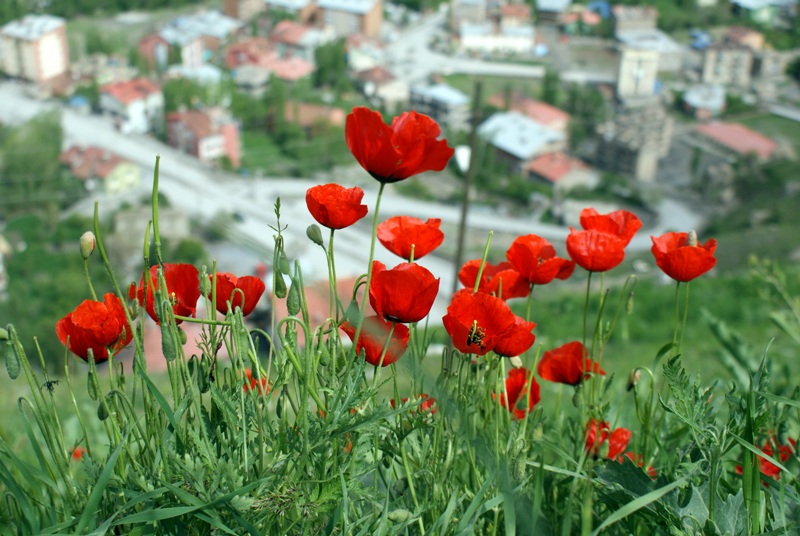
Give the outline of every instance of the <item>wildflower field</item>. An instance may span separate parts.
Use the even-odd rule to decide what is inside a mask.
[[[631,355],[620,332],[636,309],[636,277],[605,277],[624,262],[626,248],[643,223],[624,209],[602,215],[588,206],[566,239],[564,259],[548,241],[531,233],[516,237],[500,264],[487,263],[489,242],[482,258],[466,261],[457,276],[463,287],[453,294],[443,318],[429,318],[434,301],[446,292],[436,275],[417,262],[444,241],[438,219],[379,218],[383,187],[425,171],[442,171],[454,153],[431,118],[411,111],[386,124],[378,112],[356,107],[346,120],[346,141],[355,159],[380,184],[376,200],[367,204],[362,189],[324,183],[306,191],[307,208],[318,224],[307,228],[308,239],[326,252],[330,289],[337,288],[335,232],[372,217],[371,258],[346,301],[329,292],[328,317],[318,326],[309,316],[302,271],[284,246],[280,200],[276,201],[271,297],[262,279],[162,259],[158,212],[158,159],[155,166],[151,226],[145,233],[142,278],[130,285],[120,284],[106,254],[95,208],[95,228],[79,238],[89,296],[53,326],[67,353],[64,377],[48,377],[44,356],[11,325],[0,329],[0,356],[20,395],[14,405],[15,436],[0,434],[0,534],[354,534],[544,534],[729,535],[800,534],[800,487],[797,480],[798,388],[782,377],[771,383],[772,364],[767,346],[753,356],[733,334],[719,334],[730,355],[733,380],[721,382],[687,373],[685,363],[708,359],[687,343],[693,289],[716,264],[717,241],[689,230],[652,236],[652,256],[659,269],[675,283],[672,298],[654,306],[671,311],[652,355]],[[539,345],[540,323],[554,315],[537,302],[537,291],[569,278],[584,286],[581,321],[562,326],[559,344]],[[800,304],[780,267],[753,261],[754,274],[776,310],[771,319],[796,346],[800,344]],[[147,316],[157,323],[167,374],[148,373],[143,340]],[[262,298],[281,302],[289,314],[266,330],[250,328],[247,319]],[[101,296],[95,293],[88,263],[102,264],[115,291]],[[203,326],[198,352],[186,352],[186,324]],[[375,247],[385,247],[401,260],[393,267],[374,260]],[[443,351],[431,351],[433,327],[441,325],[448,341]],[[126,347],[133,352],[133,367],[124,367],[117,357]],[[620,368],[619,354],[635,367]]]

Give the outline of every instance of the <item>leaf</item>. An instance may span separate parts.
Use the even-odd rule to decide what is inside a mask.
[[[736,535],[745,533],[746,523],[746,512],[742,490],[740,489],[736,495],[729,495],[724,499],[719,499],[715,507],[715,522],[719,530],[720,534],[725,534]]]
[[[127,441],[129,433],[127,430],[122,439],[107,461],[98,479],[95,483],[84,509],[83,513],[80,518],[75,533],[83,533],[93,518],[96,514],[102,497],[106,490],[108,482],[114,471],[114,467],[123,447]]]
[[[685,530],[690,534],[698,528],[706,525],[709,517],[709,486],[707,482],[698,487],[692,485],[689,489],[689,499],[685,506],[676,508],[676,512],[681,519]],[[692,519],[697,523],[691,523]]]

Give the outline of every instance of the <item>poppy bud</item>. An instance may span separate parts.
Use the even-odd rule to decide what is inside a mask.
[[[212,287],[211,280],[208,275],[206,266],[202,266],[199,275],[199,286],[201,295],[205,296],[209,296],[212,291]]]
[[[80,250],[81,254],[84,259],[88,259],[93,252],[95,248],[96,244],[96,240],[95,235],[91,231],[87,231],[81,235],[80,240]]]
[[[356,300],[351,300],[345,312],[344,320],[348,322],[353,325],[357,325],[360,315],[360,310],[358,304]]]
[[[584,402],[581,387],[582,383],[576,386],[574,394],[572,400],[574,407],[578,408],[582,407]]]
[[[596,451],[595,457],[604,459],[607,458],[609,454],[610,446],[608,441],[603,441],[599,446]]]
[[[540,424],[534,428],[532,436],[532,441],[536,442],[540,441],[543,437],[544,433],[543,428]]]
[[[90,399],[96,401],[99,397],[99,384],[97,378],[96,370],[93,367],[89,369],[88,376],[87,389]]]
[[[687,239],[687,244],[685,245],[692,247],[697,247],[698,245],[698,240],[696,231],[692,230],[688,232]]]
[[[638,384],[641,375],[640,371],[637,367],[636,369],[632,370],[629,375],[627,387],[627,391],[633,390]]]
[[[185,345],[187,342],[187,335],[185,331],[179,327],[176,327],[181,343],[181,345]]]
[[[15,380],[19,375],[21,366],[19,357],[16,350],[13,346],[13,342],[11,340],[7,340],[0,344],[0,355],[5,357],[7,371],[10,379]]]
[[[525,478],[526,474],[527,459],[524,453],[520,453],[511,460],[510,467],[510,471],[513,478],[518,481],[521,481]]]
[[[308,226],[306,232],[307,236],[311,241],[319,246],[324,246],[323,239],[320,227],[316,224],[312,224]]]
[[[162,342],[162,353],[167,361],[174,361],[177,357],[177,350],[173,336],[168,322],[161,322],[160,327]]]
[[[0,340],[7,340],[9,339],[9,335],[7,330],[3,328],[0,328]]]
[[[392,491],[397,495],[401,495],[405,492],[408,487],[406,478],[400,478],[402,479],[395,480],[392,484]],[[391,460],[391,457],[384,458]]]
[[[408,521],[412,518],[412,513],[407,510],[403,509],[394,510],[387,515],[387,518],[391,521],[395,523],[403,523]]]
[[[97,413],[98,419],[101,421],[105,421],[109,416],[109,412],[104,399],[98,407]]]
[[[522,368],[523,366],[522,360],[517,356],[513,356],[515,357],[510,357],[509,360],[510,364],[516,369]]]
[[[297,283],[294,278],[288,292],[287,302],[286,300],[287,311],[289,315],[293,316],[297,315],[300,311],[301,307],[301,302],[300,295]]]
[[[285,281],[282,274],[278,269],[273,272],[273,288],[274,294],[277,298],[284,299],[287,295],[287,289]]]
[[[290,264],[288,258],[283,250],[281,250],[280,255],[279,264],[279,268],[282,273],[289,275],[291,274],[291,269]]]
[[[632,314],[634,306],[634,295],[635,295],[634,291],[630,291],[628,297],[626,301],[625,309],[626,315],[628,315]]]

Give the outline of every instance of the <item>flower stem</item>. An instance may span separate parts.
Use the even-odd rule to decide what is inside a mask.
[[[371,240],[366,283],[365,300],[368,300],[373,270],[373,264],[378,221],[380,204],[385,185],[384,183],[380,183],[373,216],[373,220]],[[354,347],[357,345],[363,324],[366,309],[365,304],[361,304],[360,311],[359,320],[354,339]]]
[[[88,266],[88,259],[84,259],[83,263],[84,267],[84,271],[90,292],[92,297],[94,301],[98,301],[97,296],[94,289],[92,284]]]
[[[586,287],[584,308],[583,317],[583,346],[586,347],[587,337],[587,324],[588,314],[589,300],[591,284],[592,274],[593,272],[589,271],[588,274]]]

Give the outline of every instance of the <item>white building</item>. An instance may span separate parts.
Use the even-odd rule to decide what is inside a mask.
[[[659,53],[658,66],[659,72],[677,72],[682,69],[686,52],[686,49],[665,33],[657,29],[644,29],[640,30],[629,30],[616,33],[616,38],[624,45],[630,48],[655,51]]]
[[[562,133],[546,127],[520,113],[512,111],[495,113],[480,125],[477,131],[479,136],[490,144],[496,149],[498,159],[504,163],[513,171],[517,173],[523,173],[535,158],[541,155],[566,149],[566,136]]]
[[[0,29],[0,64],[7,75],[24,79],[41,84],[69,72],[69,55],[65,21],[61,18],[48,15],[27,15],[23,18],[9,22]]]
[[[116,127],[123,133],[135,133],[142,134],[152,131],[163,123],[164,103],[163,94],[160,87],[147,79],[141,78],[126,82],[122,82],[105,85],[100,88],[100,106],[103,113],[110,115],[114,119]]]
[[[622,99],[634,97],[647,97],[655,95],[656,84],[660,54],[655,50],[621,47],[617,81],[617,96]]]
[[[461,48],[465,50],[489,53],[501,53],[528,54],[533,52],[535,45],[535,34],[533,26],[505,26],[497,27],[490,23],[475,24],[471,23],[462,23],[459,31],[460,43]]]
[[[442,129],[446,128],[454,130],[466,130],[469,125],[469,97],[462,92],[446,84],[436,84],[431,86],[417,86],[411,88],[409,98],[411,108],[430,116],[439,124]]]

